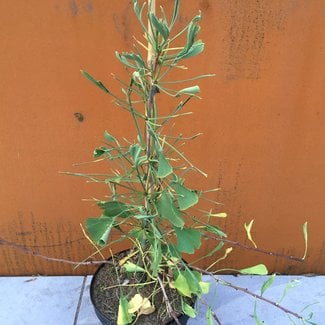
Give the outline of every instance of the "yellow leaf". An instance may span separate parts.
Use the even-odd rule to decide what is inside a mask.
[[[148,298],[144,298],[143,301],[143,303],[139,312],[139,314],[143,314],[147,315],[153,313],[155,311],[155,307],[151,305],[151,304]]]
[[[137,254],[138,254],[138,251],[136,251],[126,256],[119,261],[119,265],[121,266],[125,264],[126,262],[127,261],[132,257]]]
[[[129,313],[133,313],[138,312],[138,311],[141,307],[143,301],[143,297],[139,294],[135,294],[131,300],[129,302],[129,307],[128,309]]]
[[[128,308],[129,313],[138,313],[138,315],[144,314],[147,315],[152,313],[155,311],[155,307],[151,305],[151,303],[148,298],[144,298],[139,294],[135,294],[133,298],[129,301],[129,310]]]
[[[251,234],[251,230],[254,220],[255,219],[251,220],[249,224],[246,224],[245,222],[244,226],[247,234],[248,239],[252,242],[255,248],[257,248],[257,246],[253,239],[252,238]]]

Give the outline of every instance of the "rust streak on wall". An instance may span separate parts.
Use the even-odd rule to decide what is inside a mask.
[[[204,136],[186,148],[187,155],[192,153],[193,161],[209,174],[208,181],[193,177],[192,182],[207,187],[221,187],[215,198],[225,205],[214,208],[227,210],[230,219],[220,222],[230,238],[249,244],[244,235],[244,223],[254,219],[253,237],[259,246],[270,250],[302,256],[304,247],[301,227],[305,219],[309,221],[310,252],[308,260],[303,264],[258,255],[236,249],[222,267],[246,267],[253,263],[266,262],[269,269],[287,273],[325,273],[324,211],[323,186],[325,182],[324,89],[325,55],[325,2],[321,0],[310,1],[302,0],[202,0],[198,1],[182,1],[183,11],[176,26],[181,27],[200,9],[203,14],[201,38],[207,43],[204,55],[188,62],[191,76],[197,73],[216,73],[216,78],[200,82],[204,100],[193,102],[194,121],[186,117],[178,129],[185,134],[203,132]],[[102,143],[102,132],[107,129],[117,136],[133,137],[125,113],[113,107],[110,98],[85,81],[78,70],[85,69],[114,89],[118,89],[110,77],[110,72],[125,76],[125,72],[118,65],[113,52],[131,50],[134,33],[139,39],[141,35],[132,13],[132,1],[103,0],[27,1],[0,1],[0,68],[2,76],[0,80],[0,185],[0,237],[32,248],[45,255],[81,260],[93,251],[78,225],[88,216],[96,216],[98,212],[95,207],[81,199],[105,195],[105,187],[58,174],[58,171],[90,171],[94,166],[87,164],[74,168],[73,163],[90,161],[92,150]],[[0,274],[80,274],[92,272],[90,268],[74,270],[71,266],[43,261],[0,245]],[[173,1],[161,0],[167,12],[171,12]],[[202,249],[212,249],[213,242],[208,242]]]

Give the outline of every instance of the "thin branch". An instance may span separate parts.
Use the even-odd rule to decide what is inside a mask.
[[[177,325],[181,325],[181,324],[178,319],[178,318],[173,309],[171,305],[168,297],[165,290],[163,282],[158,274],[157,279],[160,285],[164,298],[167,308],[168,311],[171,316],[172,316],[175,321]]]
[[[202,273],[210,276],[217,282],[223,285],[228,286],[238,291],[244,292],[244,293],[254,297],[255,298],[259,300],[261,300],[281,310],[286,313],[291,315],[301,320],[304,320],[303,316],[299,315],[299,314],[288,309],[280,305],[276,302],[266,298],[260,295],[250,291],[246,288],[240,287],[233,284],[227,281],[220,279],[211,272],[205,270],[194,266],[190,267]]]
[[[73,261],[65,259],[50,257],[46,256],[34,251],[33,250],[22,245],[16,244],[8,241],[2,238],[0,238],[0,245],[8,246],[9,247],[30,255],[50,261],[54,262],[58,262],[75,265],[84,265],[82,266],[89,265],[96,265],[105,263],[108,264],[112,264],[112,262],[110,261],[105,260],[99,261],[82,261],[84,262],[77,261]]]
[[[301,258],[296,257],[291,255],[286,255],[281,253],[268,251],[264,249],[257,248],[242,244],[242,243],[219,237],[207,234],[206,232],[204,235],[204,237],[205,237],[216,240],[225,242],[230,244],[247,250],[251,250],[259,253],[266,254],[272,256],[283,258],[290,260],[293,260],[298,262],[302,262],[305,261]]]

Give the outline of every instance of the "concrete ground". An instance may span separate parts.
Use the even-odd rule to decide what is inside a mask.
[[[65,276],[63,277],[0,277],[0,325],[100,325],[89,299],[90,276]],[[304,277],[300,276],[278,276],[271,287],[264,292],[264,297],[278,302],[286,290],[286,294],[283,299],[281,305],[308,318],[309,313],[313,313],[312,323],[320,325],[325,325],[325,276]],[[231,288],[212,283],[209,294],[203,297],[204,303],[197,304],[198,314],[197,319],[190,319],[188,325],[205,324],[206,303],[211,306],[218,317],[222,325],[243,325],[258,324],[254,318],[254,298]],[[291,316],[292,322],[288,317],[286,313],[262,301],[257,301],[256,312],[261,324],[276,325],[296,324],[304,324],[297,319]],[[268,278],[260,276],[220,276],[220,278],[259,294],[262,285]]]

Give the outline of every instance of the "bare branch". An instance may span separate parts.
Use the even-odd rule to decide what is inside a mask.
[[[291,255],[288,255],[276,252],[272,252],[267,250],[253,247],[243,244],[237,241],[233,241],[228,239],[215,236],[205,233],[204,235],[205,237],[219,241],[222,241],[229,244],[240,247],[241,248],[247,250],[249,250],[268,255],[287,259],[289,260],[293,260],[298,262],[302,262],[305,261],[301,258],[296,257]]]
[[[304,320],[303,316],[299,315],[299,314],[288,309],[280,305],[276,302],[266,298],[260,295],[250,291],[246,288],[240,287],[233,284],[227,281],[225,281],[221,279],[216,276],[211,272],[205,270],[194,266],[190,267],[204,274],[211,276],[217,282],[223,285],[228,286],[238,291],[244,292],[244,293],[254,297],[255,298],[259,300],[261,300],[269,304],[270,304],[286,313],[291,315],[301,320]]]
[[[103,260],[97,261],[81,261],[83,262],[77,261],[73,261],[65,259],[46,256],[34,251],[31,249],[22,245],[10,242],[2,238],[0,238],[0,245],[4,245],[30,255],[47,260],[53,262],[59,262],[74,265],[84,265],[82,266],[89,265],[96,265],[105,263],[108,264],[112,264],[112,261]]]
[[[172,316],[175,321],[177,325],[181,325],[181,324],[178,319],[178,318],[173,309],[171,305],[168,297],[165,290],[163,282],[158,274],[157,279],[160,285],[164,298],[167,308],[168,311],[171,316]]]

